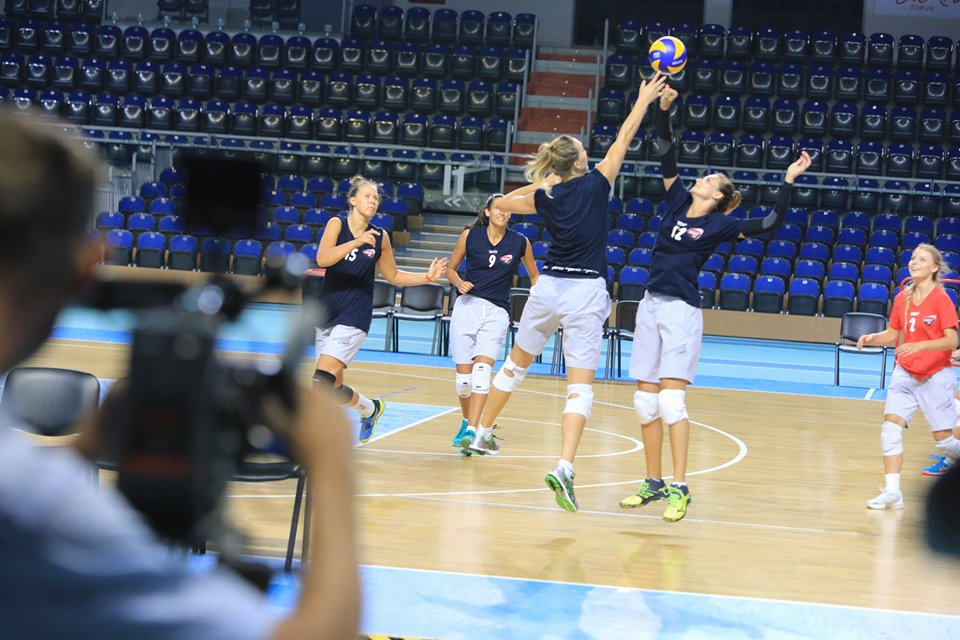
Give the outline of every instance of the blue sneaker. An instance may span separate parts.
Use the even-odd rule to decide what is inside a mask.
[[[465,434],[468,425],[467,420],[463,419],[456,435],[452,438],[451,446],[455,447],[459,447],[462,439]]]
[[[936,461],[931,465],[923,468],[922,473],[928,476],[940,476],[946,473],[955,463],[955,461],[947,457],[934,454],[930,454],[929,459]]]
[[[473,455],[473,451],[471,450],[471,446],[476,438],[476,433],[474,429],[466,428],[461,439],[458,444],[461,454],[468,457]]]
[[[361,426],[359,436],[359,441],[362,445],[366,443],[373,437],[377,423],[385,410],[385,402],[379,399],[373,399],[374,409],[373,413],[369,416],[361,418]]]

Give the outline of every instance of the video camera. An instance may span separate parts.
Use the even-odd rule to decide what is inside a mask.
[[[269,288],[298,288],[309,260],[296,252],[280,262],[266,261],[266,276],[255,290],[247,290],[225,276],[215,276],[197,285],[101,279],[85,294],[83,304],[100,309],[132,309],[137,317],[133,333],[129,374],[108,426],[109,465],[118,470],[117,487],[160,536],[203,548],[207,539],[218,539],[225,531],[220,505],[227,483],[235,473],[241,460],[252,450],[264,448],[274,435],[265,429],[264,398],[273,395],[292,411],[296,404],[296,372],[322,318],[319,303],[305,298],[302,312],[280,362],[243,366],[225,363],[214,350],[221,329],[236,318],[251,299]],[[185,178],[185,195],[181,212],[188,229],[202,226],[219,233],[241,228],[252,238],[259,223],[263,167],[256,160],[192,154],[175,163]]]

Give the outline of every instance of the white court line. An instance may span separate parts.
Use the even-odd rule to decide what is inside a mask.
[[[585,427],[585,431],[590,431],[627,440],[633,443],[633,448],[616,452],[593,454],[578,454],[577,458],[596,458],[620,456],[643,450],[643,444],[638,440],[629,436],[590,427]],[[431,452],[407,450],[371,449],[370,452],[413,455],[463,457],[463,454],[456,452]],[[502,459],[555,459],[557,455],[507,455],[499,454],[495,457]],[[556,423],[550,422],[512,418],[510,422],[525,422],[555,427]],[[447,414],[457,409],[452,408]]]
[[[390,436],[396,434],[423,423],[448,414],[456,410],[456,408],[450,408],[394,430],[384,433],[369,440],[364,446]],[[421,405],[424,406],[432,406],[430,405]]]
[[[864,398],[864,400],[870,400],[876,390],[875,388],[871,387],[868,391]]]

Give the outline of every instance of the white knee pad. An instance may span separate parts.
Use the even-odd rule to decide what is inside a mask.
[[[685,405],[685,391],[678,389],[661,389],[658,395],[658,402],[660,414],[667,425],[673,425],[687,418],[688,416]]]
[[[492,369],[491,365],[479,362],[473,365],[471,378],[472,392],[479,394],[489,394],[490,385],[491,381]]]
[[[952,434],[948,438],[936,442],[935,445],[941,452],[944,455],[955,461],[960,459],[960,442]]]
[[[593,395],[592,385],[586,384],[569,384],[567,387],[567,398],[563,413],[576,413],[582,415],[589,420],[590,417],[594,393]]]
[[[504,392],[511,393],[523,379],[527,373],[527,369],[517,366],[508,355],[503,365],[493,380],[493,386]],[[513,374],[507,376],[507,371]]]
[[[903,453],[902,434],[903,429],[901,426],[889,421],[884,421],[881,428],[881,439],[882,451],[884,456],[890,456]]]
[[[468,398],[471,394],[471,374],[456,373],[456,385],[457,395],[461,398]]]
[[[658,394],[639,390],[634,393],[633,401],[635,412],[640,421],[641,425],[645,425],[651,423],[660,418],[658,398]]]

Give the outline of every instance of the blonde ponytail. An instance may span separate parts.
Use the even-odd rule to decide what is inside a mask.
[[[549,196],[551,188],[544,183],[551,174],[555,174],[562,178],[566,178],[574,174],[574,166],[580,156],[580,146],[572,136],[566,135],[561,135],[549,142],[540,145],[536,158],[527,165],[524,174],[527,181],[546,191]]]

